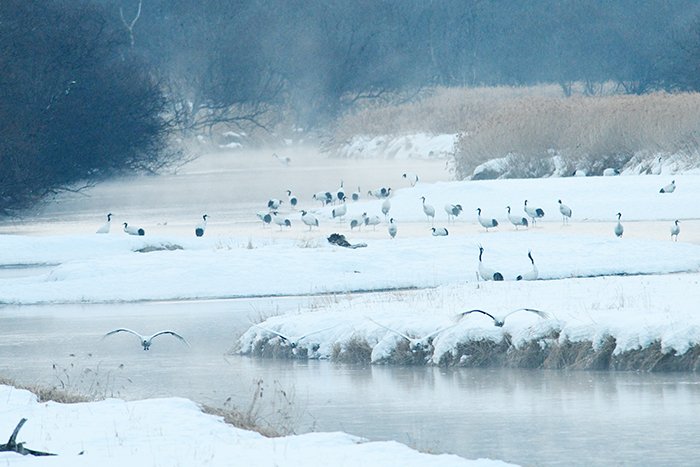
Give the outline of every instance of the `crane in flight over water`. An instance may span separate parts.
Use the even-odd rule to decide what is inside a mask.
[[[125,332],[130,333],[138,337],[142,346],[145,351],[149,350],[153,339],[161,335],[171,335],[175,337],[180,340],[188,346],[191,346],[182,336],[173,331],[169,330],[164,330],[157,332],[152,335],[148,336],[144,336],[132,330],[125,328],[120,328],[109,332],[105,334],[103,338],[120,332]]]

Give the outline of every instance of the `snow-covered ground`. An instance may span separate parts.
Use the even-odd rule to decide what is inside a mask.
[[[179,398],[157,399],[130,402],[114,399],[87,403],[63,404],[52,402],[40,403],[31,392],[0,385],[0,436],[8,438],[21,418],[27,419],[16,441],[26,443],[25,448],[58,454],[50,457],[22,456],[16,453],[0,452],[0,463],[7,465],[93,466],[223,466],[240,465],[263,466],[354,466],[358,465],[377,466],[395,465],[418,466],[504,466],[513,464],[483,459],[471,461],[452,455],[436,455],[421,453],[395,442],[372,442],[343,433],[315,433],[275,438],[269,438],[225,424],[220,417],[205,414],[191,401]]]
[[[192,299],[276,295],[300,295],[387,290],[381,297],[356,295],[340,304],[330,300],[292,314],[272,317],[248,330],[238,341],[241,352],[251,352],[267,343],[282,344],[271,330],[291,337],[308,336],[298,342],[311,358],[328,358],[351,342],[367,342],[373,362],[385,362],[405,341],[401,334],[418,340],[432,334],[432,341],[424,341],[428,362],[438,363],[468,340],[499,342],[506,336],[516,347],[532,341],[591,342],[595,346],[613,336],[617,354],[659,342],[663,351],[681,354],[700,342],[700,317],[695,313],[700,275],[700,175],[676,175],[677,191],[667,195],[658,191],[671,180],[666,176],[630,176],[426,183],[394,185],[389,216],[398,220],[398,238],[389,239],[380,200],[366,198],[350,204],[344,222],[330,219],[331,206],[321,208],[305,196],[302,205],[321,218],[321,229],[310,230],[300,222],[299,211],[282,211],[292,219],[292,229],[263,228],[251,210],[249,217],[225,220],[214,209],[204,238],[194,238],[191,227],[180,222],[146,224],[146,237],[129,237],[120,230],[118,215],[110,235],[93,235],[100,223],[49,235],[0,235],[0,302],[16,304]],[[193,403],[179,399],[127,402],[112,400],[81,405],[39,404],[23,391],[0,388],[1,431],[9,434],[21,417],[29,418],[19,437],[31,448],[59,452],[61,457],[37,460],[2,453],[0,460],[80,465],[100,462],[109,465],[225,465],[233,457],[257,465],[367,464],[372,465],[400,464],[469,465],[469,461],[449,456],[425,456],[395,443],[367,443],[345,434],[316,434],[270,440],[226,426],[218,418],[202,414]],[[547,213],[535,228],[517,230],[504,218],[507,204],[521,216],[524,199]],[[525,311],[511,315],[500,329],[485,315],[474,314],[456,320],[457,314],[475,307],[497,315],[523,306],[548,312],[547,320]],[[505,282],[478,281],[478,245],[485,247],[483,262],[503,274]],[[419,197],[436,208],[435,225],[449,228],[448,237],[433,237]],[[382,217],[380,226],[351,230],[347,220],[364,212]],[[327,244],[326,235],[341,232],[353,243],[366,242],[367,248],[348,249]],[[486,232],[476,221],[476,208],[501,222],[496,231]],[[516,276],[532,270],[527,251],[531,251],[539,272],[538,281],[515,281]],[[574,209],[571,224],[562,227],[558,198]],[[448,223],[444,204],[461,204],[463,211],[456,222]],[[680,242],[671,242],[669,229],[673,219],[681,219]],[[617,212],[621,212],[626,234],[620,239],[613,235]],[[283,193],[285,182],[269,191]],[[260,199],[261,210],[268,199]]]
[[[446,159],[454,153],[454,147],[458,134],[434,134],[421,133],[401,136],[356,136],[338,150],[338,157],[375,159],[379,158],[400,159]]]

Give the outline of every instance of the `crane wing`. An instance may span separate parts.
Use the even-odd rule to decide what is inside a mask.
[[[456,326],[458,324],[456,323],[449,325],[441,328],[423,337],[422,340],[427,340],[445,331],[446,330]]]
[[[164,330],[156,333],[151,336],[150,336],[149,340],[151,340],[156,337],[161,335],[168,334],[173,336],[177,338],[187,345],[190,346],[190,345],[186,339],[180,335],[173,331],[169,330]]]
[[[332,326],[312,331],[301,336],[294,340],[297,342],[311,335],[323,332],[334,328],[338,326],[338,324]]]
[[[368,319],[379,326],[389,331],[402,337],[412,343],[413,339],[402,333],[398,331],[384,325],[376,321],[371,318],[367,317],[367,319]]]
[[[480,313],[485,315],[489,317],[495,321],[493,322],[498,322],[497,318],[496,318],[491,314],[485,311],[478,309],[472,309],[458,314],[458,319],[461,319],[462,317],[472,313]]]
[[[140,341],[144,341],[144,337],[138,333],[132,330],[125,328],[120,328],[111,331],[105,334],[103,337],[104,338],[111,335],[121,332],[125,332],[130,333],[138,337]]]
[[[526,311],[534,313],[544,319],[549,319],[551,316],[546,312],[540,310],[528,308],[519,308],[509,312],[503,316],[502,320],[505,320],[506,317],[510,316],[510,315],[519,311]]]
[[[291,340],[288,336],[284,335],[279,332],[265,327],[258,324],[254,324],[254,326],[258,327],[266,331],[276,335],[283,339],[284,340],[289,342]]]

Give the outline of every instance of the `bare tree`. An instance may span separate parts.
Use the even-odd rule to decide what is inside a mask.
[[[133,49],[135,44],[133,30],[136,23],[140,17],[141,13],[142,5],[142,0],[139,0],[136,14],[131,21],[126,21],[123,11],[123,9],[120,5],[119,10],[121,20],[124,26],[127,30],[129,35],[130,44]]]

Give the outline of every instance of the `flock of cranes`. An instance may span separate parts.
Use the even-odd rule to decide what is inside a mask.
[[[341,180],[339,189],[332,191],[324,191],[313,194],[312,199],[321,202],[322,206],[338,203],[331,211],[331,218],[342,222],[347,215],[347,200],[357,201],[362,197],[360,187],[348,197],[345,192],[343,180]],[[517,230],[521,227],[527,228],[535,225],[536,221],[545,217],[545,211],[540,207],[532,207],[526,199],[523,204],[524,215],[513,212],[510,206],[506,206],[506,218]],[[257,212],[257,216],[264,226],[273,223],[281,228],[292,228],[292,222],[290,218],[279,213],[284,201],[277,198],[270,198],[267,203],[267,210]],[[396,238],[398,231],[396,218],[390,218],[392,187],[379,187],[367,192],[367,196],[382,200],[381,211],[385,222],[388,218],[387,232],[391,238]],[[426,196],[421,196],[423,213],[431,225],[432,236],[447,236],[450,232],[444,227],[434,227],[436,209],[427,202]],[[383,222],[379,215],[369,215],[365,212],[349,220],[350,230],[364,226],[372,226],[373,230]],[[311,229],[320,227],[320,219],[309,210],[301,209],[301,222]],[[463,205],[447,203],[444,207],[447,217],[447,223],[455,222],[463,211]],[[478,223],[488,231],[499,226],[498,219],[482,216],[482,208],[476,209]],[[558,203],[563,225],[567,225],[572,217],[573,210],[559,199]],[[144,236],[146,230],[123,221],[123,231],[129,235]],[[194,227],[195,236],[202,237],[206,230],[208,215],[204,214],[201,221]],[[291,190],[286,190],[288,206],[295,211],[299,205],[299,198],[293,194]],[[109,234],[113,214],[108,212],[106,222],[95,231],[99,234]],[[622,237],[625,231],[621,221],[622,213],[617,212],[617,222],[613,229],[615,236]],[[680,220],[675,220],[670,230],[672,240],[677,241],[680,230]],[[407,172],[401,176],[410,182],[411,186],[415,186],[419,179],[415,173]],[[671,183],[661,188],[658,193],[673,193],[677,187],[674,179]]]
[[[375,231],[378,225],[386,221],[388,234],[393,240],[398,234],[397,220],[389,215],[392,208],[391,197],[392,187],[379,187],[365,192],[368,197],[382,200],[380,207],[381,215],[364,213],[349,220],[350,229],[372,226]],[[357,201],[363,196],[360,188],[347,195],[342,179],[339,188],[333,191],[324,191],[313,194],[312,199],[323,206],[334,205],[330,212],[330,217],[342,222],[348,215],[348,202]],[[256,213],[264,226],[273,223],[282,228],[292,228],[291,218],[279,213],[285,203],[294,211],[300,207],[300,199],[290,190],[286,190],[287,199],[269,198],[266,210]],[[506,205],[507,219],[515,229],[534,227],[537,221],[545,217],[544,209],[530,204],[524,199],[521,212],[516,212]],[[520,308],[498,316],[477,308],[459,313],[458,319],[475,314],[487,317],[498,327],[503,327],[507,317],[517,312],[530,312],[546,320],[550,316],[542,311],[529,308]],[[420,338],[410,337],[405,333],[370,319],[374,323],[408,341],[412,350],[427,347],[437,335],[458,324],[453,323]],[[187,340],[176,332],[169,330],[159,331],[148,337],[126,328],[120,328],[106,333],[105,337],[120,333],[129,333],[137,337],[144,351],[149,350],[155,337],[166,335],[174,337],[189,346]],[[501,271],[486,262],[484,246],[478,245],[478,277],[485,281],[503,281],[507,279]],[[431,227],[432,236],[449,236],[448,228],[434,225],[436,212],[425,196],[420,196],[420,206]],[[301,340],[331,328],[320,329],[300,336],[293,337],[259,325],[254,325],[274,335],[293,348],[297,347]],[[530,269],[509,279],[519,281],[538,280],[539,272],[531,250],[526,254],[530,264]],[[320,227],[321,222],[318,216],[307,209],[299,209],[301,222],[310,230]],[[476,208],[476,221],[487,231],[501,226],[496,218],[485,215],[481,208]],[[462,204],[444,204],[448,224],[456,222],[464,211]],[[569,224],[574,211],[559,198],[557,202],[563,225]],[[145,232],[143,228],[123,222],[123,231],[129,235],[144,236]],[[204,214],[194,229],[195,237],[203,237],[206,231],[208,215]],[[616,237],[622,237],[625,230],[621,222],[622,213],[618,212],[613,231]],[[110,232],[113,214],[108,212],[106,221],[95,233],[105,234]],[[670,230],[672,240],[677,241],[680,230],[680,220],[675,220]],[[406,172],[402,176],[414,188],[420,178],[415,174]],[[658,193],[666,194],[674,193],[677,185],[674,180],[669,184],[661,188]],[[288,164],[290,160],[277,157],[280,162]]]
[[[350,230],[364,226],[371,226],[374,231],[383,222],[387,222],[387,232],[392,239],[396,237],[398,232],[397,219],[389,216],[392,206],[391,200],[392,188],[384,186],[366,191],[368,197],[383,200],[380,207],[381,215],[370,215],[366,212],[349,220]],[[330,217],[341,222],[346,218],[348,211],[348,201],[358,201],[362,196],[360,186],[348,196],[346,193],[341,179],[339,189],[313,193],[312,200],[320,202],[322,206],[335,205],[330,212]],[[300,204],[299,198],[293,194],[291,190],[286,190],[287,200],[271,197],[267,202],[267,209],[256,213],[263,226],[275,223],[281,229],[292,227],[292,219],[279,211],[286,202],[292,210],[297,210]],[[506,218],[516,229],[534,227],[538,219],[544,218],[546,212],[540,207],[534,207],[525,199],[523,205],[523,214],[515,213],[510,206],[506,206]],[[432,236],[446,236],[450,233],[446,227],[435,227],[436,208],[428,203],[426,196],[420,196],[421,206],[425,217],[431,225]],[[301,222],[311,230],[320,227],[322,220],[308,209],[301,209]],[[488,231],[501,225],[496,218],[485,216],[481,208],[476,208],[477,222]],[[463,212],[463,205],[447,203],[444,207],[448,224],[455,222]],[[568,224],[573,215],[573,210],[559,199],[558,203],[563,225]],[[129,235],[142,236],[146,233],[143,228],[123,222],[123,231]],[[201,221],[194,228],[195,236],[202,237],[206,231],[208,215],[204,214]],[[617,221],[613,229],[615,236],[622,237],[625,231],[621,221],[623,213],[617,212]],[[106,221],[95,233],[104,234],[109,233],[113,214],[108,212]],[[670,230],[672,240],[677,241],[680,230],[680,220],[675,220]],[[419,180],[418,174],[407,172],[402,175],[413,188]],[[673,193],[677,187],[674,179],[671,183],[661,188],[659,193]],[[527,273],[522,278],[528,278]]]
[[[350,219],[348,224],[351,230],[365,226],[376,230],[377,226],[386,221],[388,234],[393,240],[399,232],[396,217],[390,217],[392,188],[386,185],[366,191],[366,195],[371,198],[382,200],[380,208],[381,214],[371,215],[365,212]],[[317,192],[312,195],[312,200],[320,202],[322,206],[334,205],[330,212],[330,218],[343,222],[348,215],[348,202],[360,200],[362,191],[359,187],[348,196],[345,191],[344,183],[341,179],[339,189]],[[280,210],[285,203],[293,210],[297,210],[300,204],[299,198],[290,190],[286,190],[287,199],[271,198],[267,201],[267,210],[257,211],[257,216],[264,226],[273,223],[281,229],[292,227],[292,220],[287,215],[281,214]],[[518,213],[506,205],[506,218],[515,229],[533,227],[538,219],[544,218],[545,212],[543,208],[533,206],[524,200],[522,213]],[[443,237],[449,235],[448,228],[435,226],[435,207],[428,203],[426,196],[420,196],[422,211],[431,226],[430,230],[433,237]],[[484,249],[479,246],[479,277],[484,280],[504,280],[502,274],[485,266],[483,260]],[[311,230],[320,227],[321,219],[309,209],[301,209],[301,222]],[[476,208],[476,220],[487,231],[500,226],[499,221],[493,217],[485,216],[481,208]],[[449,203],[444,206],[448,224],[455,222],[464,211],[462,205]],[[532,269],[516,277],[517,280],[537,280],[538,272],[532,254],[528,251],[528,257],[532,265]],[[560,200],[557,200],[563,224],[568,224],[573,214],[572,209]],[[123,231],[129,235],[144,236],[146,231],[142,228],[123,222]],[[208,215],[204,214],[201,221],[194,228],[195,237],[203,237],[206,231]],[[621,238],[625,231],[622,221],[622,213],[618,212],[613,231],[616,237]],[[108,212],[106,222],[95,231],[100,234],[109,233],[113,214]],[[670,229],[672,241],[677,241],[680,233],[680,221],[676,219]],[[414,188],[420,178],[415,173],[407,172],[402,175]],[[676,180],[661,188],[658,193],[673,193],[676,189]]]
[[[439,335],[448,330],[459,326],[467,316],[482,316],[492,321],[495,327],[503,327],[508,317],[516,313],[530,313],[542,319],[551,319],[551,315],[544,311],[531,308],[519,308],[503,313],[492,313],[479,309],[472,309],[457,313],[448,324],[426,335],[412,337],[408,332],[395,329],[368,316],[364,317],[386,331],[407,341],[410,352],[429,352],[435,345],[434,341]],[[337,327],[338,325],[323,328],[311,331],[299,336],[290,336],[276,330],[254,323],[255,327],[259,328],[272,335],[272,338],[278,338],[282,344],[287,346],[294,351],[309,337]],[[313,349],[318,348],[318,343],[308,341],[306,347]]]

